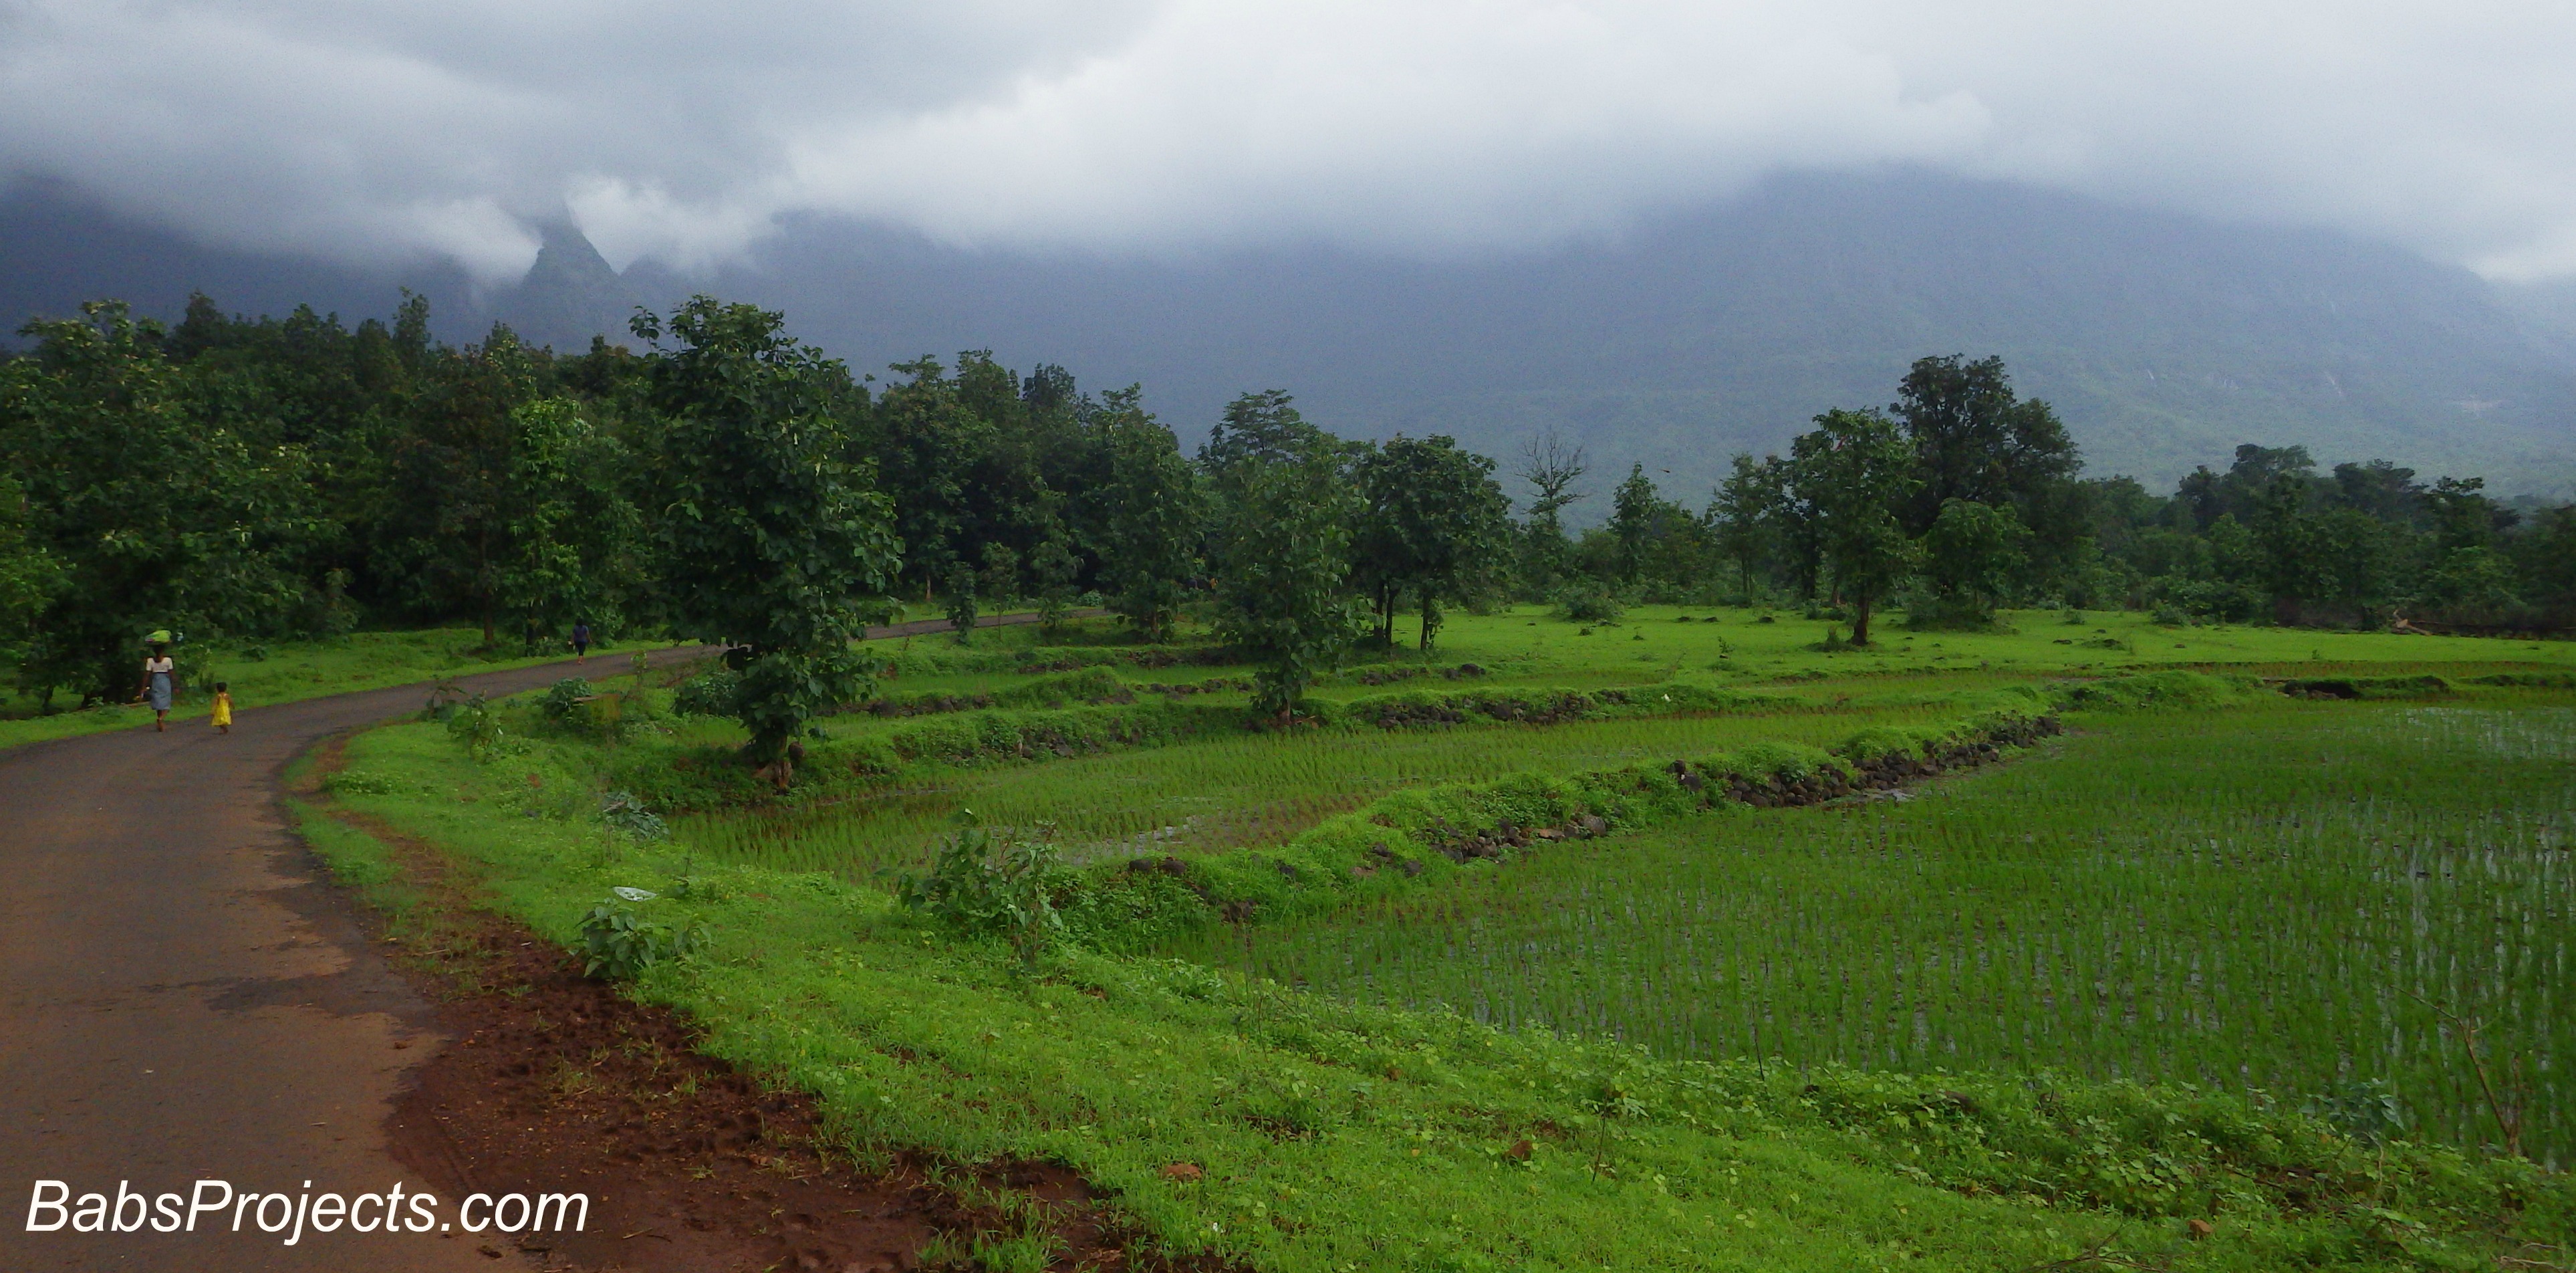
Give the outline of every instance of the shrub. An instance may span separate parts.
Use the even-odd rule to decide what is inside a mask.
[[[592,908],[579,925],[586,976],[615,981],[633,980],[654,965],[687,959],[705,949],[710,939],[703,923],[679,928],[642,918],[624,899],[612,896]],[[642,890],[626,890],[638,900],[652,901],[653,895]]]
[[[600,799],[599,815],[605,825],[638,841],[649,842],[666,839],[669,834],[667,824],[634,795],[625,790],[605,792]]]
[[[731,717],[740,691],[740,675],[730,669],[716,668],[700,674],[681,685],[674,697],[673,710],[679,714],[717,717]]]
[[[960,829],[946,840],[927,875],[906,874],[899,877],[897,895],[903,907],[929,916],[962,933],[1005,938],[1025,961],[1034,962],[1066,927],[1055,905],[1055,895],[1072,883],[1055,846],[1043,836],[1003,840],[996,854],[996,838],[977,824],[971,811],[960,811]]]
[[[1556,605],[1558,617],[1569,621],[1587,623],[1606,623],[1616,620],[1624,610],[1615,593],[1597,583],[1581,582],[1570,586],[1559,594]]]
[[[461,742],[478,763],[487,762],[503,750],[507,735],[499,719],[497,709],[479,692],[454,705],[447,711],[446,724],[451,737]]]

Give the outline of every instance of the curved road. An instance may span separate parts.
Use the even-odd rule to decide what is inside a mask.
[[[193,1232],[156,1233],[131,1203],[136,1232],[28,1232],[36,1180],[65,1180],[71,1193],[191,1194],[195,1180],[222,1180],[238,1191],[351,1194],[437,1186],[392,1159],[384,1124],[410,1072],[437,1051],[428,1007],[365,941],[347,901],[324,883],[276,804],[284,764],[326,737],[416,711],[424,695],[417,685],[241,711],[229,736],[193,720],[163,733],[127,730],[0,750],[0,1203],[0,1269],[491,1270],[497,1266],[466,1234],[309,1233],[290,1246],[246,1216],[236,1234],[230,1210],[205,1212]],[[462,685],[496,695],[545,685],[567,674],[567,663],[460,678]],[[450,1219],[458,1199],[440,1198],[441,1219]]]
[[[397,1095],[439,1047],[428,1007],[365,940],[348,899],[325,883],[276,803],[283,766],[324,738],[417,711],[423,685],[243,709],[228,736],[195,719],[163,733],[133,729],[0,749],[0,1270],[490,1270],[516,1266],[517,1253],[497,1262],[466,1234],[305,1233],[292,1245],[227,1209],[203,1213],[193,1231],[154,1232],[145,1203],[123,1208],[134,1232],[28,1232],[39,1179],[66,1181],[73,1207],[85,1192],[191,1195],[196,1180],[225,1181],[232,1191],[286,1194],[445,1190],[394,1160],[385,1126]],[[572,672],[568,662],[458,678],[463,687],[497,695],[546,685]],[[870,638],[944,631],[946,619],[868,629]],[[656,661],[696,656],[705,647],[654,651]],[[1006,615],[977,626],[1024,624],[1035,616]],[[451,1220],[458,1198],[439,1197],[439,1219]]]

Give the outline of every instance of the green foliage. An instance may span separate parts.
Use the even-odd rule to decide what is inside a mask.
[[[1624,611],[1618,595],[1606,586],[1590,582],[1580,582],[1571,585],[1557,596],[1555,607],[1556,616],[1570,622],[1589,623],[1607,623],[1617,620]]]
[[[1912,450],[1892,422],[1878,412],[1836,410],[1816,417],[1817,429],[1794,440],[1791,471],[1795,497],[1810,510],[1821,551],[1839,592],[1852,604],[1852,644],[1869,645],[1869,622],[1875,602],[1900,587],[1911,575],[1921,554],[1896,514],[1922,482],[1912,467]]]
[[[1129,388],[1106,395],[1099,423],[1111,473],[1100,495],[1103,561],[1102,576],[1109,607],[1149,642],[1169,641],[1191,579],[1198,571],[1198,550],[1208,506],[1197,475],[1184,457],[1173,434],[1140,407],[1140,390]]]
[[[718,665],[702,671],[682,684],[673,697],[672,710],[683,715],[727,717],[734,715],[741,693],[739,672]]]
[[[1065,930],[1054,896],[1069,884],[1059,852],[1046,835],[997,838],[977,824],[970,810],[961,814],[959,829],[945,841],[926,875],[903,875],[896,884],[898,902],[965,935],[1001,937],[1027,962],[1035,963]]]
[[[952,640],[959,646],[970,645],[974,642],[978,613],[977,583],[975,573],[963,565],[952,568],[947,583],[944,614],[950,625]]]
[[[493,566],[496,604],[547,633],[585,623],[602,636],[620,630],[644,579],[642,515],[626,494],[634,461],[619,438],[594,429],[578,403],[557,395],[530,401],[512,410],[508,479],[501,522],[510,544]]]
[[[632,981],[642,977],[652,967],[687,960],[705,950],[710,945],[710,934],[702,922],[679,927],[642,917],[624,899],[614,896],[593,906],[579,922],[578,929],[586,976],[613,981]],[[651,900],[652,895],[641,890],[629,890],[642,895],[639,900]]]
[[[480,692],[438,709],[450,736],[459,742],[478,763],[487,763],[505,752],[510,742],[497,705],[490,702]]]
[[[2561,1174],[2402,1139],[2377,1147],[2275,1101],[2177,1085],[2147,1087],[2060,1073],[1882,1073],[1830,1061],[1695,1060],[1606,1038],[1486,1024],[1441,1009],[1393,1011],[1174,960],[1109,957],[1059,945],[1032,964],[992,943],[930,942],[882,897],[822,874],[703,865],[705,909],[726,933],[726,958],[638,988],[706,1024],[711,1053],[813,1094],[851,1146],[968,1163],[1034,1157],[1062,1163],[1117,1199],[1121,1217],[1163,1250],[1269,1269],[1599,1267],[1997,1270],[2081,1264],[2104,1252],[2177,1271],[2487,1267],[2525,1242],[2565,1244],[2576,1202]],[[396,729],[358,739],[354,759],[370,767],[431,765],[422,783],[441,794],[361,798],[370,814],[439,838],[492,879],[505,905],[550,925],[599,892],[597,875],[496,800],[458,806],[448,791],[497,791],[516,775],[479,770]],[[1771,892],[1737,860],[1790,817],[1832,826],[1935,807],[1931,797],[1865,808],[1746,816],[1717,836],[1709,824],[1561,848],[1500,870],[1435,861],[1422,879],[1453,870],[1430,911],[1548,883],[1553,864],[1598,864],[1593,887],[1692,859],[1718,872],[1709,903],[1787,896],[1811,907],[1843,896],[1833,887]],[[1773,916],[1743,935],[1788,943],[1774,967],[1831,970],[1874,948],[1873,939],[1826,943]],[[1906,881],[1930,860],[1917,844],[1840,843],[1835,863],[1887,862]],[[1525,991],[1479,964],[1486,946],[1447,961],[1509,1003]],[[1160,869],[1132,874],[1136,896],[1192,895],[1187,882]],[[1594,942],[1624,932],[1603,922],[1632,898],[1612,890],[1585,911]],[[1873,925],[1904,915],[1900,889],[1853,899]],[[1641,1038],[1653,1019],[1605,993],[1596,1003]],[[1732,988],[1680,974],[1671,986],[1698,1003]],[[1929,990],[1948,970],[1926,949],[1908,980]],[[1993,1001],[1964,995],[1926,1005],[1974,1017]],[[1592,985],[1635,986],[1559,951]],[[1956,910],[1962,927],[1990,914],[1992,890]],[[2216,1226],[2199,1242],[2185,1235],[2191,1218]],[[1946,892],[1921,909],[1955,910]]]
[[[1354,600],[1342,590],[1350,569],[1349,551],[1355,499],[1334,455],[1321,452],[1290,460],[1251,459],[1230,472],[1231,496],[1226,507],[1218,626],[1220,634],[1261,666],[1254,706],[1261,714],[1286,718],[1316,676],[1340,659],[1355,638],[1360,617]]]
[[[22,684],[37,692],[68,686],[85,700],[125,700],[135,688],[145,632],[164,628],[199,632],[256,631],[282,625],[305,595],[294,569],[299,554],[329,534],[308,493],[312,461],[301,447],[269,444],[227,422],[191,419],[187,381],[162,353],[159,325],[132,318],[122,303],[94,303],[76,320],[32,321],[19,330],[36,344],[29,356],[0,361],[0,471],[10,475],[3,537],[12,544],[0,564],[15,610]]]
[[[731,641],[725,665],[737,674],[729,712],[750,736],[747,753],[759,763],[775,762],[815,714],[864,697],[872,665],[850,648],[900,565],[887,501],[866,488],[846,457],[848,437],[835,411],[849,387],[846,369],[784,335],[779,314],[699,297],[673,314],[669,327],[682,346],[647,357],[651,405],[663,423],[659,456],[661,576],[670,620],[701,639]],[[638,318],[638,334],[658,340],[662,327],[648,317]]]
[[[1381,636],[1390,636],[1397,599],[1409,591],[1420,608],[1422,651],[1432,650],[1442,618],[1442,602],[1459,603],[1499,582],[1507,568],[1510,535],[1506,500],[1492,476],[1494,461],[1457,448],[1454,439],[1438,436],[1418,440],[1399,435],[1362,456],[1354,468],[1360,503],[1353,548],[1355,582],[1379,607]]]
[[[606,827],[635,841],[649,843],[668,839],[670,834],[666,822],[650,809],[646,803],[630,792],[617,790],[604,793],[599,800],[599,818]]]
[[[2027,561],[2025,546],[2031,536],[2012,509],[1955,498],[1944,503],[1924,538],[1923,571],[1931,596],[1909,614],[1909,624],[1918,627],[1988,625]]]
[[[1049,534],[1032,554],[1029,565],[1039,609],[1039,622],[1042,639],[1055,639],[1061,635],[1067,617],[1074,604],[1081,563],[1062,534]]]
[[[567,722],[581,712],[595,694],[586,678],[572,677],[556,681],[539,701],[540,712],[549,721],[559,723]]]
[[[2202,710],[2245,701],[2268,692],[2255,678],[2173,670],[2110,677],[2068,686],[2061,697],[2069,709],[2103,710],[2178,709]]]

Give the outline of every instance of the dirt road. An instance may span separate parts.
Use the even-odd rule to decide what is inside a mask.
[[[415,686],[243,710],[230,736],[193,721],[164,733],[129,730],[0,750],[0,1203],[0,1270],[487,1270],[520,1266],[523,1256],[482,1254],[490,1240],[461,1232],[373,1233],[260,1232],[256,1210],[233,1232],[234,1208],[208,1209],[191,1232],[155,1232],[144,1202],[123,1208],[135,1232],[28,1232],[37,1179],[66,1181],[73,1206],[85,1192],[116,1200],[122,1181],[138,1193],[218,1203],[221,1190],[191,1196],[196,1180],[226,1181],[234,1193],[380,1195],[400,1181],[408,1195],[428,1184],[389,1155],[384,1121],[409,1073],[437,1051],[427,1007],[366,943],[344,897],[321,881],[276,803],[282,766],[324,737],[417,710],[424,691]],[[571,673],[559,664],[467,677],[462,684],[492,694],[539,687]],[[431,1214],[452,1225],[460,1198],[440,1197]]]

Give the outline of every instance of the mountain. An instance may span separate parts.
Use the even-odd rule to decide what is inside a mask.
[[[631,342],[627,321],[641,301],[636,290],[602,257],[586,236],[567,222],[541,227],[541,247],[525,278],[516,286],[492,297],[487,306],[527,342],[573,351],[587,347],[596,334],[620,343]]]
[[[2198,463],[2223,465],[2237,443],[2305,444],[2323,461],[2386,457],[2430,473],[2485,474],[2498,491],[2565,495],[2576,488],[2576,287],[2501,287],[2397,249],[2316,230],[2208,221],[2005,185],[1899,173],[1781,178],[1725,206],[1642,225],[1617,238],[1495,258],[1417,261],[1311,245],[1150,260],[966,251],[831,218],[795,218],[740,263],[697,277],[641,261],[619,275],[571,227],[553,227],[526,281],[479,297],[453,271],[368,274],[206,251],[77,206],[64,191],[26,188],[0,203],[0,313],[60,312],[82,296],[116,294],[170,316],[197,286],[233,310],[279,312],[304,298],[353,316],[389,312],[398,282],[430,296],[442,337],[474,340],[495,316],[559,349],[622,336],[632,304],[668,306],[696,289],[786,310],[796,330],[864,371],[925,353],[989,347],[1008,365],[1063,364],[1093,390],[1142,381],[1150,408],[1193,436],[1239,391],[1285,386],[1319,422],[1353,435],[1446,432],[1508,462],[1522,440],[1551,427],[1591,449],[1596,493],[1642,462],[1672,496],[1698,504],[1735,450],[1777,450],[1819,410],[1886,403],[1908,362],[1924,353],[2002,354],[2024,393],[2055,402],[2098,473],[2127,472],[2160,487]]]
[[[2223,465],[2240,441],[2307,445],[2324,461],[2385,457],[2432,472],[2485,473],[2501,489],[2564,492],[2576,481],[2576,342],[2543,302],[2393,248],[2306,229],[2222,224],[2001,185],[1901,175],[1784,178],[1727,207],[1642,227],[1619,239],[1496,260],[1420,263],[1315,247],[1225,254],[1176,263],[966,253],[846,225],[800,223],[707,285],[787,310],[801,332],[866,368],[924,352],[988,346],[1012,366],[1057,360],[1095,387],[1142,380],[1149,404],[1184,429],[1203,428],[1242,389],[1289,387],[1311,416],[1349,434],[1447,432],[1507,460],[1524,438],[1551,427],[1591,448],[1600,491],[1642,461],[1671,495],[1698,504],[1735,450],[1775,450],[1826,407],[1885,404],[1910,360],[1928,353],[2002,354],[2024,393],[2055,402],[2099,473],[2128,472],[2161,486],[2200,462]]]

